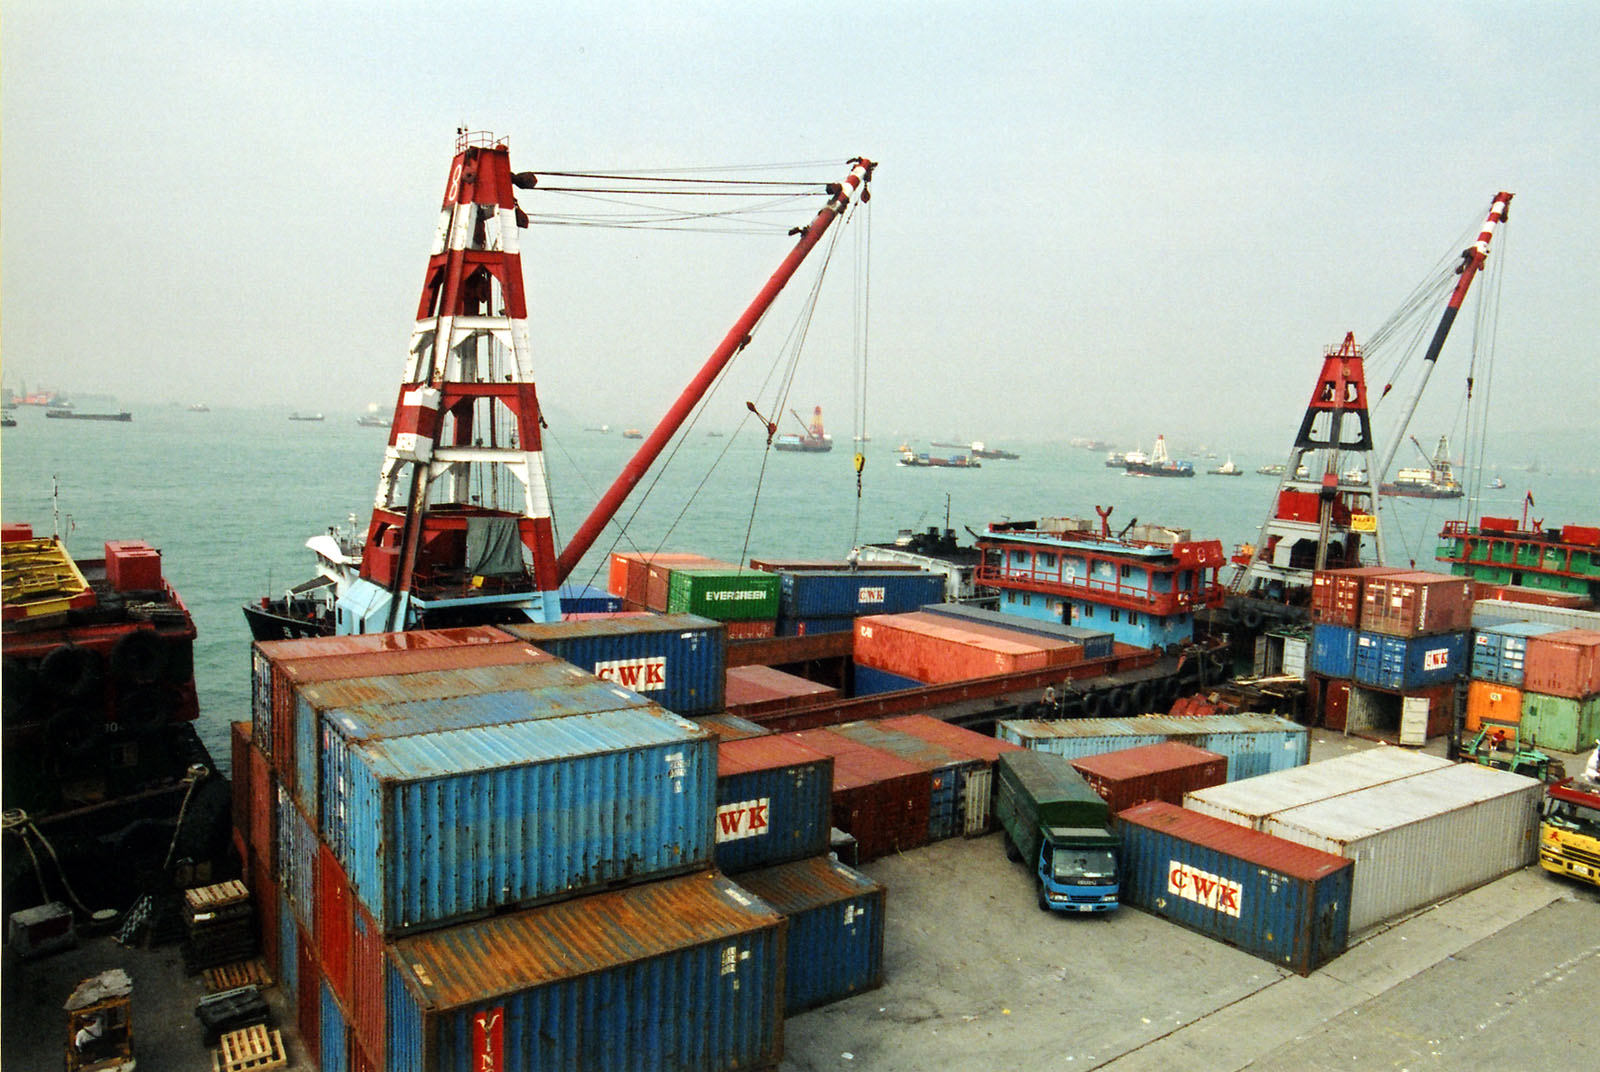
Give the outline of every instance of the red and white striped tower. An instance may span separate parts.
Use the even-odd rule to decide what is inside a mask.
[[[357,581],[340,603],[339,632],[403,630],[425,620],[447,624],[525,615],[538,621],[559,616],[554,545],[519,246],[519,228],[527,219],[515,202],[514,187],[532,188],[534,176],[512,174],[506,141],[481,132],[460,132],[430,256]]]

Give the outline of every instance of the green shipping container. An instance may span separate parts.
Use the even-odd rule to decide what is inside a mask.
[[[1522,708],[1521,735],[1526,740],[1531,739],[1540,747],[1566,752],[1588,751],[1600,735],[1600,695],[1580,700],[1525,691]]]
[[[777,574],[746,570],[702,569],[673,569],[669,578],[667,610],[672,613],[690,613],[720,621],[741,621],[777,618],[782,578]]]

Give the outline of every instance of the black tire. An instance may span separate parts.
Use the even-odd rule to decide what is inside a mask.
[[[1128,690],[1119,687],[1109,690],[1106,696],[1106,710],[1113,717],[1121,718],[1129,715],[1132,704]]]
[[[1105,691],[1092,691],[1085,694],[1081,699],[1084,716],[1091,718],[1100,718],[1106,713]]]
[[[1003,843],[1007,859],[1013,862],[1020,862],[1022,857],[1020,852],[1012,842],[1008,836],[1003,836]]]
[[[1240,616],[1240,624],[1246,631],[1255,631],[1261,627],[1263,620],[1263,616],[1260,610],[1251,607],[1243,610]]]
[[[124,635],[111,650],[110,663],[113,672],[119,679],[143,685],[153,684],[161,679],[167,662],[167,645],[160,636],[151,630],[141,629]]]
[[[1126,687],[1130,709],[1129,713],[1134,715],[1147,713],[1152,699],[1152,688],[1149,682],[1141,681]]]
[[[186,638],[168,640],[166,656],[164,662],[162,680],[169,684],[180,685],[193,677],[193,642]]]
[[[137,734],[150,732],[164,726],[169,720],[174,704],[171,693],[167,689],[157,686],[138,686],[125,689],[118,695],[115,705],[115,717],[118,724],[123,730]]]
[[[1159,687],[1160,705],[1164,710],[1169,710],[1179,697],[1182,691],[1179,679],[1175,676],[1169,676],[1162,681]]]
[[[1051,910],[1042,882],[1037,889],[1037,894],[1038,906],[1042,912],[1050,912]]]
[[[39,672],[40,683],[48,691],[79,698],[89,695],[99,686],[103,675],[100,655],[91,649],[73,644],[66,644],[52,650],[41,661]]]
[[[68,766],[84,763],[102,753],[105,740],[103,719],[99,711],[85,707],[66,707],[53,714],[46,724],[46,737],[59,759]]]

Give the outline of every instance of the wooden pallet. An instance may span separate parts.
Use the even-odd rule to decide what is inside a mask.
[[[220,1048],[212,1053],[212,1072],[260,1072],[287,1067],[288,1061],[279,1030],[269,1029],[263,1025],[257,1025],[223,1034],[220,1039]]]
[[[184,891],[185,903],[191,919],[197,914],[212,911],[229,906],[248,902],[250,895],[248,889],[241,880],[230,880],[222,883],[188,889]]]
[[[208,991],[218,992],[252,984],[265,988],[273,985],[274,981],[262,957],[250,959],[203,970],[202,977]]]

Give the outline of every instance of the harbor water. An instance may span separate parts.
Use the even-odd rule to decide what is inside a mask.
[[[305,540],[352,516],[365,528],[388,431],[356,425],[357,413],[329,412],[324,422],[289,422],[287,410],[214,407],[199,413],[174,404],[130,406],[132,422],[48,421],[40,408],[20,407],[1,441],[0,516],[47,534],[52,530],[51,478],[58,478],[61,530],[76,557],[99,558],[106,539],[143,539],[162,550],[164,571],[194,615],[199,634],[194,654],[203,738],[219,763],[228,764],[228,723],[250,718],[250,637],[240,605],[299,582],[313,573]],[[895,465],[900,439],[926,450],[925,440],[888,432],[867,442],[860,503],[848,440],[828,454],[768,453],[756,429],[712,413],[689,434],[661,477],[648,476],[618,516],[626,520],[646,488],[652,488],[616,550],[692,550],[734,563],[748,557],[843,558],[855,543],[888,541],[902,528],[945,527],[948,495],[949,524],[965,543],[989,521],[1066,515],[1093,519],[1095,505],[1114,506],[1113,528],[1134,521],[1189,529],[1195,538],[1218,538],[1230,553],[1237,542],[1255,540],[1277,480],[1253,473],[1255,466],[1285,460],[1299,413],[1285,414],[1283,429],[1253,432],[1283,446],[1251,454],[1222,443],[1214,448],[1249,470],[1243,478],[1134,479],[1104,465],[1105,454],[1057,443],[1004,442],[1020,459],[986,461],[976,469],[907,468]],[[583,431],[587,421],[562,420],[554,410],[544,439],[559,545],[577,526],[637,446],[617,435]],[[1526,490],[1539,504],[1533,514],[1552,523],[1593,523],[1593,473],[1547,466],[1541,474],[1515,473],[1506,490],[1486,491],[1477,512],[1520,518]],[[1430,569],[1442,522],[1467,515],[1463,501],[1384,500],[1390,559]],[[619,531],[612,525],[573,574],[573,583],[606,584],[606,555]],[[1183,457],[1181,436],[1169,436],[1175,456]],[[708,438],[708,426],[729,434]]]

